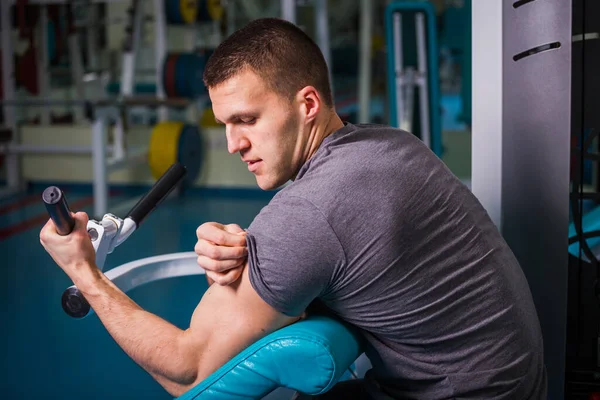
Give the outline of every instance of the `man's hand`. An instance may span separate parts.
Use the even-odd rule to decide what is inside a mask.
[[[236,281],[241,275],[247,258],[246,233],[241,227],[235,224],[224,225],[214,222],[208,222],[199,226],[196,232],[198,240],[194,248],[195,252],[198,256],[197,261],[200,266],[205,270],[209,283],[212,281],[224,286]]]
[[[53,259],[74,282],[82,269],[95,265],[95,252],[87,230],[88,216],[85,212],[71,213],[76,222],[73,230],[70,234],[63,236],[59,235],[56,230],[56,226],[51,218],[40,231],[40,242]]]

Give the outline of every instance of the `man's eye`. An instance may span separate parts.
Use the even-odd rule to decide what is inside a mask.
[[[243,118],[239,120],[241,121],[241,122],[245,124],[252,124],[257,120],[254,118]]]

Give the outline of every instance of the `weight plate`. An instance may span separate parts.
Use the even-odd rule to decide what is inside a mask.
[[[199,0],[198,12],[197,15],[198,15],[197,20],[201,22],[219,21],[222,19],[224,12],[224,8],[221,3],[221,0]]]
[[[179,56],[176,52],[175,54],[169,54],[166,59],[164,68],[164,72],[163,76],[164,80],[164,89],[167,97],[177,97],[175,85],[176,77],[176,69],[177,61]]]
[[[191,186],[199,176],[204,159],[204,151],[202,139],[198,128],[194,125],[189,124],[184,126],[179,139],[178,148],[178,161],[187,168],[187,172],[184,178],[184,185]]]
[[[198,10],[197,0],[165,0],[165,8],[166,18],[168,23],[177,25],[182,24],[191,24],[196,21]]]
[[[159,122],[153,129],[150,140],[148,155],[148,160],[152,176],[158,180],[168,169],[168,168],[178,160],[179,144],[181,133],[185,124],[181,122],[171,121]]]

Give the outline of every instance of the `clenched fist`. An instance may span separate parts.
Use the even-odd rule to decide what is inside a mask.
[[[198,227],[196,233],[198,239],[194,249],[195,253],[198,255],[197,262],[205,271],[209,282],[214,282],[220,285],[228,285],[238,279],[241,275],[247,259],[246,233],[239,225],[233,224],[225,225],[214,222],[207,222]]]
[[[56,232],[56,227],[52,219],[49,219],[40,232],[40,242],[45,249],[53,259],[72,280],[76,281],[78,277],[85,269],[96,268],[95,263],[95,251],[87,231],[88,216],[85,212],[70,213],[75,220],[75,225],[73,230],[69,235],[61,236]]]

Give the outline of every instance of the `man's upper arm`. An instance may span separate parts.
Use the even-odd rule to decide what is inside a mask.
[[[190,351],[197,352],[198,368],[198,375],[194,385],[203,380],[251,344],[272,332],[299,320],[299,317],[289,317],[278,312],[260,298],[250,283],[248,275],[249,270],[246,266],[240,279],[228,286],[211,285],[205,293],[193,314],[189,328],[185,333],[182,345]]]
[[[193,315],[189,330],[185,332],[184,341],[185,349],[199,356],[196,360],[199,370],[196,382],[201,381],[251,344],[272,332],[298,320],[310,303],[328,288],[333,271],[344,263],[345,257],[340,244],[324,216],[309,202],[300,198],[288,197],[274,200],[256,217],[248,231],[248,261],[240,279],[228,286],[210,285]]]

